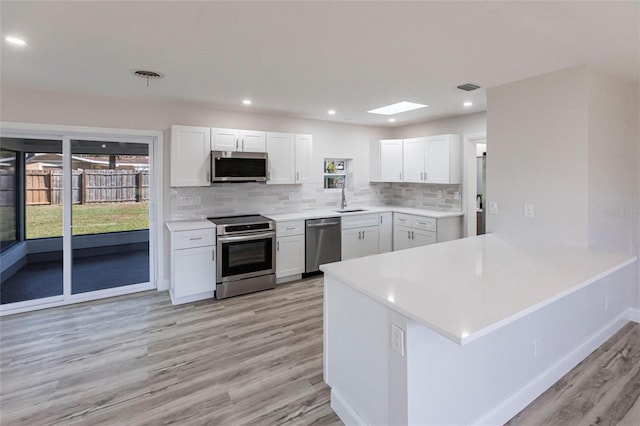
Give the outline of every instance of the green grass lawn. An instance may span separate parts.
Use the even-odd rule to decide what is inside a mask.
[[[148,229],[149,225],[148,214],[148,202],[138,203],[101,203],[72,206],[73,235],[81,235],[136,230]],[[26,234],[27,239],[45,238],[62,236],[62,206],[26,206]]]

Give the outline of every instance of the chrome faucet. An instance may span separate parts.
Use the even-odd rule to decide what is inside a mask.
[[[341,209],[345,209],[347,206],[347,202],[345,192],[346,179],[343,179],[342,191],[341,200]]]

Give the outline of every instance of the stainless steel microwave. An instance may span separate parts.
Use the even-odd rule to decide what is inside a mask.
[[[243,152],[221,151],[211,151],[211,170],[212,182],[266,182],[268,177],[268,158],[267,153],[261,152]]]

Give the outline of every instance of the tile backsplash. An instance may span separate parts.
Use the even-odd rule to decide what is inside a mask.
[[[199,219],[214,216],[260,213],[267,214],[297,212],[309,210],[327,210],[340,208],[341,190],[323,190],[322,184],[270,185],[255,183],[235,183],[231,184],[214,184],[210,187],[170,188],[170,220]],[[461,209],[460,185],[433,185],[406,183],[375,183],[363,182],[346,191],[348,207],[390,205],[444,211],[456,211]]]

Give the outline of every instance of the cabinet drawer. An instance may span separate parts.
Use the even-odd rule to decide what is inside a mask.
[[[436,219],[427,217],[416,216],[412,216],[412,227],[418,229],[426,230],[431,231],[436,231]]]
[[[341,219],[341,228],[342,230],[362,227],[377,226],[379,221],[377,212],[374,214],[368,214],[349,216],[343,216]]]
[[[214,246],[216,242],[215,233],[215,229],[204,229],[200,230],[180,231],[173,233],[173,244],[172,249],[174,250],[188,248],[207,246]]]
[[[405,226],[411,227],[412,225],[412,216],[407,214],[399,213],[393,213],[394,223],[394,225]]]
[[[283,237],[297,235],[304,235],[305,231],[305,220],[298,220],[299,221],[276,222],[276,234],[278,238]]]

